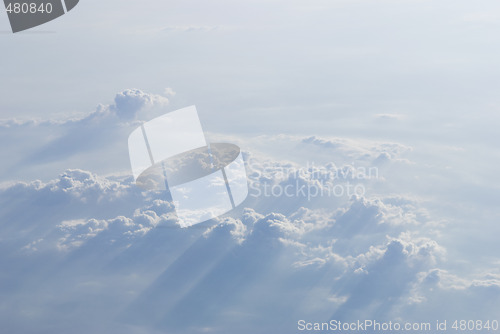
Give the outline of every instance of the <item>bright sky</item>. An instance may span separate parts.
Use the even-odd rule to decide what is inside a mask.
[[[80,332],[131,333],[197,332],[238,333],[293,333],[298,320],[321,321],[336,317],[340,319],[427,320],[498,316],[500,301],[498,184],[500,101],[500,1],[397,1],[339,0],[164,1],[82,0],[74,10],[60,18],[28,31],[12,35],[6,13],[0,14],[0,267],[6,268],[0,276],[0,325],[14,333],[38,333],[39,328],[65,334],[75,323]],[[141,193],[131,181],[127,137],[140,121],[195,104],[209,140],[236,143],[257,164],[250,179],[263,184],[294,185],[315,183],[310,180],[277,177],[281,168],[307,169],[311,162],[333,169],[354,166],[378,167],[379,178],[363,182],[368,192],[360,198],[322,199],[252,197],[216,227],[184,231],[154,228],[172,220],[172,208],[159,193]]]

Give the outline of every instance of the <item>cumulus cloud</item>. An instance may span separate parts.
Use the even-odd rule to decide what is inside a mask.
[[[82,170],[68,170],[51,182],[12,183],[0,189],[1,214],[2,232],[0,263],[11,275],[0,277],[1,286],[7,286],[17,279],[19,288],[0,291],[3,307],[17,299],[18,306],[3,315],[9,317],[8,328],[13,330],[26,320],[25,312],[39,312],[41,319],[66,318],[68,322],[59,323],[56,332],[61,332],[76,324],[84,326],[84,318],[93,317],[94,330],[120,324],[120,333],[130,333],[139,328],[144,331],[173,331],[191,333],[210,327],[221,333],[259,331],[264,320],[273,331],[283,332],[283,321],[295,323],[299,318],[340,319],[401,316],[401,310],[416,307],[425,315],[424,305],[437,302],[433,292],[437,289],[445,300],[454,300],[457,291],[473,301],[488,292],[494,301],[499,276],[494,274],[474,279],[463,277],[443,268],[446,252],[443,246],[429,236],[422,235],[422,227],[429,223],[430,215],[421,209],[422,202],[408,197],[354,197],[342,205],[296,206],[285,198],[275,201],[271,210],[265,208],[266,198],[256,198],[254,208],[246,207],[191,229],[176,229],[174,208],[163,192],[143,192],[134,186],[130,177],[104,177]],[[42,300],[43,291],[50,291],[53,296],[48,305],[33,300]],[[28,272],[35,277],[46,277],[35,283],[24,275]],[[124,307],[117,313],[109,312],[117,302]],[[45,265],[32,264],[27,272],[19,263],[29,264],[34,261]],[[97,297],[104,294],[103,304],[96,305]],[[75,302],[72,309],[57,307]],[[280,176],[267,171],[270,180]],[[44,272],[47,265],[53,268],[49,273]],[[373,311],[383,304],[383,312]],[[39,328],[46,328],[43,323],[37,322]]]
[[[194,333],[210,328],[219,333],[254,333],[264,329],[279,333],[285,332],[283,323],[291,323],[290,331],[294,331],[297,319],[306,318],[322,320],[364,318],[389,319],[446,315],[440,310],[449,300],[456,304],[486,300],[493,305],[498,299],[498,274],[491,268],[483,268],[487,272],[472,277],[447,266],[449,253],[439,237],[444,227],[420,197],[400,194],[382,195],[373,192],[341,199],[282,195],[269,197],[263,195],[250,198],[239,208],[226,215],[188,229],[178,229],[174,208],[166,192],[140,190],[129,175],[102,176],[80,169],[68,169],[51,181],[11,182],[0,187],[0,264],[7,274],[0,275],[0,286],[12,288],[0,289],[0,308],[9,310],[0,315],[0,319],[12,333],[30,320],[37,328],[22,328],[29,333],[51,328],[53,332],[65,332],[76,326],[92,332],[111,327],[110,332],[131,333],[135,331]],[[262,184],[285,186],[317,185],[324,186],[352,180],[353,173],[360,173],[359,182],[373,188],[379,178],[370,178],[351,161],[341,164],[329,163],[305,166],[296,162],[262,159],[255,155],[248,156],[250,178]],[[338,143],[345,148],[336,151],[336,145],[301,137],[294,144],[318,147],[324,151],[349,152],[371,166],[380,152],[390,152],[391,156],[398,156],[406,150],[391,144],[369,144],[356,151],[352,143]],[[105,107],[86,121],[91,123],[112,110]],[[28,319],[27,314],[39,314],[36,319]],[[91,325],[85,324],[88,318],[94,319]]]
[[[395,157],[411,150],[410,147],[397,143],[376,143],[359,140],[355,140],[343,138],[334,138],[328,139],[313,136],[302,139],[302,143],[323,148],[332,149],[342,151],[350,157],[353,158],[359,159],[376,157],[384,153]]]
[[[423,317],[430,317],[434,314],[439,314],[442,319],[448,319],[452,320],[449,326],[453,325],[453,320],[462,319],[477,319],[483,321],[496,319],[498,312],[497,306],[500,301],[500,276],[496,268],[491,268],[489,273],[476,273],[470,272],[462,275],[458,275],[445,269],[433,268],[432,269],[420,272],[417,277],[405,298],[401,298],[398,307],[398,311],[393,313],[405,314],[411,311]],[[475,305],[475,307],[469,308],[465,305]]]
[[[134,118],[138,112],[144,108],[153,107],[163,107],[169,104],[168,96],[175,96],[176,93],[170,88],[166,88],[164,94],[166,95],[161,95],[145,92],[139,89],[126,89],[116,94],[114,100],[114,104],[99,104],[94,112],[86,113],[81,113],[53,119],[0,119],[0,127],[5,129],[19,127],[70,125],[81,124],[87,124],[97,120],[101,121],[106,118],[115,115],[126,120]]]
[[[164,96],[146,93],[138,89],[126,89],[116,95],[114,100],[115,104],[110,106],[111,110],[115,111],[117,115],[121,118],[128,119],[133,119],[140,110],[145,107],[160,106],[164,106],[168,104],[169,100]],[[166,91],[166,93],[171,94],[173,92],[171,89]]]
[[[145,92],[138,89],[127,89],[121,92],[117,93],[112,104],[99,104],[94,111],[84,114],[77,114],[57,119],[30,119],[26,120],[8,119],[0,121],[0,140],[15,143],[15,148],[7,145],[0,153],[0,158],[5,162],[0,169],[0,179],[5,178],[3,175],[20,178],[24,175],[40,175],[54,177],[53,169],[64,162],[65,166],[70,165],[102,171],[103,166],[109,166],[105,172],[124,169],[124,165],[128,167],[128,154],[124,145],[130,132],[140,124],[140,118],[148,119],[168,104],[169,100],[165,96]],[[98,163],[103,155],[115,158],[104,163]],[[169,89],[166,93],[172,95],[173,91]]]

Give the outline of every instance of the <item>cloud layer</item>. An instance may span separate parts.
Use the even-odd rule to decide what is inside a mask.
[[[46,183],[39,181],[6,185],[0,190],[1,218],[0,261],[7,274],[1,275],[2,315],[0,320],[10,332],[34,333],[52,328],[56,333],[78,328],[77,332],[106,330],[111,333],[145,333],[166,332],[191,333],[211,331],[219,333],[273,331],[279,333],[296,332],[298,320],[325,321],[336,319],[344,321],[369,318],[410,321],[422,317],[449,317],[468,312],[445,306],[450,302],[482,302],[492,306],[500,300],[500,283],[497,269],[484,267],[482,274],[453,273],[447,264],[448,251],[436,238],[443,226],[434,220],[421,201],[403,196],[353,196],[337,202],[327,202],[324,198],[298,199],[304,206],[297,206],[297,199],[282,197],[248,199],[241,208],[227,216],[187,229],[176,228],[174,209],[163,192],[141,192],[128,177],[101,177],[82,170],[67,170],[57,179]],[[274,171],[262,161],[253,165],[255,172],[272,183],[288,182],[278,171],[290,164],[274,162]],[[495,316],[496,308],[482,307],[483,316]]]
[[[113,104],[99,104],[94,112],[58,119],[30,119],[26,120],[8,119],[0,120],[0,139],[15,144],[10,146],[6,145],[0,152],[0,158],[4,162],[0,169],[0,180],[6,181],[10,178],[25,179],[27,174],[46,179],[55,177],[54,170],[61,173],[61,166],[71,166],[106,172],[128,169],[128,157],[127,148],[124,144],[130,132],[143,120],[147,120],[161,110],[162,114],[169,101],[165,96],[148,93],[138,89],[127,89],[115,95]],[[175,94],[171,89],[167,89],[166,94]],[[101,161],[103,155],[109,159]]]
[[[126,137],[146,113],[169,102],[165,97],[130,89],[117,94],[114,104],[100,106],[93,112],[84,116],[55,121],[4,121],[0,135],[7,139],[17,141],[18,159],[11,159],[4,165],[6,180],[0,187],[0,264],[4,269],[0,275],[0,323],[9,333],[70,332],[142,333],[255,332],[294,333],[299,319],[310,321],[373,319],[381,321],[415,321],[472,317],[493,319],[498,313],[500,289],[496,240],[485,238],[484,233],[495,235],[489,211],[480,212],[482,207],[488,208],[487,193],[473,200],[455,191],[457,176],[464,176],[436,160],[421,159],[421,148],[392,141],[377,141],[357,138],[298,135],[266,135],[249,138],[210,134],[211,140],[240,143],[246,160],[251,191],[246,201],[231,213],[188,229],[178,228],[174,207],[165,191],[142,191],[134,183],[129,171]],[[28,168],[37,176],[45,169],[53,172],[64,166],[83,166],[87,161],[103,172],[97,173],[80,167],[64,168],[56,178],[28,181]],[[474,247],[473,239],[492,245],[482,248]],[[489,190],[477,183],[470,183],[479,191]],[[104,166],[125,173],[106,173]],[[39,144],[34,148],[24,148],[23,143]],[[13,181],[17,172],[25,182]],[[452,203],[452,192],[462,202]],[[349,187],[364,191],[348,193]]]

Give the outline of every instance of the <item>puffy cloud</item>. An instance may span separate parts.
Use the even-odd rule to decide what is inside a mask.
[[[395,141],[379,141],[360,138],[346,137],[312,136],[281,134],[270,134],[254,136],[233,136],[214,133],[210,133],[209,137],[215,142],[231,142],[251,150],[253,156],[264,162],[266,157],[273,163],[284,164],[285,162],[311,166],[332,163],[340,167],[346,165],[357,167],[367,167],[372,166],[375,159],[381,155],[385,155],[390,158],[391,162],[413,163],[408,158],[414,147]]]
[[[233,238],[239,242],[237,243],[242,243],[245,239],[248,232],[248,228],[241,220],[228,217],[226,217],[221,219],[219,223],[207,228],[203,235],[205,238],[209,238],[216,234],[219,235],[229,234]]]
[[[59,239],[64,238],[75,245],[81,245],[81,241],[89,239],[108,227],[108,220],[120,216],[132,217],[136,208],[143,206],[149,201],[142,192],[133,185],[130,177],[106,178],[81,170],[66,170],[58,179],[47,182],[35,181],[29,183],[19,182],[5,185],[0,191],[0,204],[3,208],[0,212],[0,221],[6,223],[0,225],[0,233],[9,236],[10,244],[9,254],[13,254],[20,248],[25,246],[32,250],[50,250],[57,246]],[[36,247],[29,247],[34,239],[38,240]],[[89,230],[83,234],[82,229]]]
[[[401,298],[396,314],[406,314],[410,313],[417,314],[421,317],[430,317],[434,314],[438,314],[442,320],[452,320],[448,326],[452,326],[454,320],[461,319],[494,320],[498,313],[498,304],[500,300],[500,276],[497,270],[492,268],[490,273],[468,273],[460,275],[455,274],[445,269],[435,268],[419,273],[416,280],[412,283],[412,287],[405,298]],[[470,308],[466,305],[475,305]]]
[[[377,157],[383,154],[385,154],[390,157],[396,157],[401,155],[406,152],[411,151],[410,147],[397,143],[375,143],[367,141],[347,139],[345,138],[332,138],[328,139],[313,136],[302,139],[303,144],[311,145],[327,149],[337,150],[342,152],[352,158],[359,159],[363,159]]]
[[[132,184],[129,176],[114,179],[110,178],[100,177],[90,172],[76,169],[72,170],[70,169],[62,173],[58,179],[45,183],[39,180],[28,183],[24,182],[20,182],[9,184],[0,189],[0,200],[6,203],[16,203],[17,205],[13,207],[6,206],[2,213],[3,214],[9,211],[15,211],[34,203],[39,208],[43,210],[52,210],[47,204],[52,204],[59,208],[72,202],[95,207],[103,205],[109,205],[108,208],[112,207],[112,203],[122,199],[140,198],[140,193]]]
[[[116,94],[113,104],[99,104],[94,112],[86,113],[70,114],[69,116],[47,119],[0,119],[0,127],[5,129],[23,127],[50,126],[87,125],[93,122],[97,121],[101,122],[108,117],[116,115],[126,120],[132,119],[141,109],[151,107],[163,107],[169,104],[169,100],[166,96],[175,96],[176,93],[170,88],[166,88],[164,92],[165,96],[146,92],[139,89],[126,89]]]
[[[0,159],[5,162],[0,169],[0,179],[5,179],[5,175],[25,179],[29,175],[48,177],[54,177],[54,170],[61,166],[76,166],[107,173],[116,170],[123,170],[125,165],[128,169],[128,156],[125,145],[127,136],[139,123],[138,119],[154,117],[158,110],[167,105],[169,101],[165,96],[148,93],[138,89],[126,89],[116,95],[114,103],[109,105],[101,104],[92,112],[83,114],[75,114],[57,119],[33,120],[25,120],[9,119],[0,121],[0,139],[6,142],[13,142],[16,146],[9,146],[0,152]],[[113,157],[104,163],[100,162],[102,156]]]
[[[497,299],[498,277],[493,274],[471,279],[445,268],[445,250],[436,236],[442,227],[426,207],[427,202],[413,196],[368,194],[341,199],[276,196],[249,198],[242,207],[224,216],[188,229],[176,229],[174,209],[166,193],[138,190],[130,176],[101,176],[79,169],[64,171],[56,180],[9,183],[0,188],[0,221],[9,223],[0,225],[0,264],[9,275],[0,275],[0,286],[16,286],[11,289],[0,289],[0,308],[17,303],[1,320],[8,316],[11,328],[18,328],[26,319],[25,312],[38,312],[40,321],[36,322],[43,330],[57,318],[69,319],[54,330],[62,333],[92,317],[97,330],[119,324],[121,333],[165,331],[193,333],[208,327],[221,333],[238,331],[246,333],[262,330],[262,322],[274,332],[283,332],[283,322],[295,323],[300,317],[328,319],[403,317],[413,313],[427,317],[426,308],[435,303],[434,313],[438,314],[446,301],[477,301],[489,294],[487,300],[493,303]],[[249,170],[254,180],[273,185],[326,185],[345,181],[356,170],[351,162],[338,166],[333,163],[304,167],[297,163],[262,160],[255,161]],[[374,184],[371,178],[361,178],[360,182],[367,186]],[[52,294],[50,302],[43,302],[45,293]],[[123,305],[120,311],[112,312],[116,304]],[[29,276],[40,277],[38,282],[31,281]],[[282,173],[288,169],[304,173]],[[377,156],[373,152],[368,164]],[[62,306],[72,304],[72,309]]]
[[[395,231],[402,230],[420,225],[428,224],[430,221],[426,214],[425,209],[417,207],[417,203],[408,199],[405,202],[396,204],[392,198],[368,198],[360,196],[353,196],[351,199],[351,204],[347,211],[337,213],[334,217],[335,221],[333,229],[338,233],[347,237],[351,237],[355,235],[361,235],[369,233],[378,233],[382,232],[386,233],[389,230]]]
[[[351,264],[345,274],[340,277],[338,284],[334,284],[332,288],[335,294],[349,297],[332,313],[331,318],[346,321],[350,321],[366,317],[370,318],[375,317],[379,320],[391,319],[388,315],[395,311],[401,299],[405,299],[407,294],[412,288],[412,283],[418,279],[420,271],[431,267],[436,264],[437,259],[442,259],[444,249],[431,239],[414,237],[408,234],[404,234],[397,238],[391,238],[384,244],[377,246],[372,246],[368,252],[354,257],[349,256],[348,260]]]
[[[146,93],[138,89],[126,89],[116,95],[114,100],[115,104],[111,106],[111,110],[115,111],[117,115],[121,118],[126,119],[132,119],[141,109],[145,107],[160,106],[164,106],[168,104],[169,100],[164,96]],[[172,94],[173,90],[167,90],[166,93]]]

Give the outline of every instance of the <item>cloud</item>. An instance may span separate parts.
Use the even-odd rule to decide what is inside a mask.
[[[0,215],[0,221],[9,223],[0,224],[0,234],[9,236],[11,245],[10,253],[15,252],[16,248],[32,244],[34,234],[37,240],[41,238],[45,242],[37,242],[37,249],[50,249],[56,246],[55,239],[64,237],[55,232],[60,228],[68,234],[69,229],[88,228],[95,232],[99,230],[98,226],[106,226],[102,221],[121,216],[132,216],[135,210],[134,206],[138,207],[144,205],[145,201],[144,195],[133,185],[131,177],[109,178],[100,177],[86,171],[78,170],[67,170],[56,179],[45,183],[41,181],[11,183],[0,189],[0,204],[2,208]],[[72,225],[64,222],[79,222]]]
[[[59,119],[0,119],[0,128],[6,128],[44,126],[55,126],[85,125],[97,121],[101,121],[109,117],[117,116],[126,120],[133,119],[139,111],[144,108],[159,107],[163,107],[169,104],[169,100],[166,96],[175,96],[176,93],[170,88],[165,88],[165,96],[144,92],[139,89],[126,89],[116,94],[113,105],[99,104],[93,112],[82,114],[76,114],[69,117],[59,117]]]
[[[229,235],[240,243],[242,243],[247,235],[248,231],[248,227],[240,220],[229,217],[222,219],[220,223],[208,228],[204,233],[204,237],[209,238],[214,234],[221,234],[221,233],[225,234],[229,233]]]
[[[222,218],[203,229],[172,229],[162,223],[173,220],[171,204],[152,193],[142,193],[133,211],[123,214],[132,203],[127,198],[134,191],[127,182],[98,177],[85,171],[67,171],[57,180],[47,183],[19,184],[3,189],[4,200],[17,193],[17,197],[40,201],[39,197],[63,196],[56,203],[74,203],[70,215],[59,216],[46,231],[31,231],[26,243],[18,246],[23,262],[38,254],[46,254],[44,262],[60,267],[57,253],[65,254],[62,261],[67,264],[49,275],[65,293],[54,292],[59,303],[66,303],[72,298],[81,301],[74,314],[60,309],[56,314],[71,319],[73,326],[82,322],[81,314],[94,317],[94,323],[100,328],[110,326],[109,311],[102,307],[84,311],[95,299],[81,297],[84,290],[92,295],[106,288],[105,305],[119,301],[128,306],[117,320],[127,327],[120,329],[127,333],[133,328],[187,332],[197,331],[201,328],[212,327],[223,333],[241,327],[242,333],[259,329],[259,319],[279,331],[280,323],[272,320],[282,316],[291,321],[299,314],[315,315],[318,304],[340,316],[362,305],[372,305],[388,296],[401,297],[408,293],[419,272],[437,264],[443,253],[439,245],[430,239],[414,237],[410,234],[401,234],[381,242],[373,238],[367,251],[359,253],[356,246],[345,247],[341,255],[337,246],[340,239],[348,241],[351,237],[328,232],[343,217],[353,223],[363,215],[351,215],[355,211],[362,212],[371,206],[385,207],[381,201],[356,199],[349,208],[338,212],[301,208],[289,215],[271,213],[264,215],[248,208],[240,215]],[[89,207],[107,207],[116,200],[121,202],[114,218],[102,218],[105,212],[98,209],[88,211]],[[76,274],[82,277],[73,288],[58,277],[67,277],[74,282]],[[59,206],[50,209],[48,205],[40,215],[53,217]],[[373,217],[375,223],[395,217],[378,214]],[[78,218],[78,212],[92,212],[96,218]],[[7,301],[22,293],[20,289],[8,293]],[[32,289],[30,281],[19,281],[25,289]],[[316,281],[313,277],[330,277],[325,273],[332,273],[331,279]],[[24,319],[20,314],[11,311],[12,319]],[[40,284],[51,291],[52,284],[47,281]],[[37,277],[41,268],[29,269]],[[24,205],[20,203],[13,211],[18,213]],[[31,311],[35,304],[21,306]],[[301,302],[292,304],[288,295]],[[53,316],[43,311],[44,320]],[[378,291],[363,296],[362,291]],[[313,299],[308,291],[316,291]],[[38,296],[40,292],[36,289],[33,296]],[[325,289],[331,293],[321,294]]]
[[[442,319],[453,319],[448,326],[452,327],[454,319],[495,319],[498,313],[498,304],[500,301],[500,276],[497,270],[492,268],[490,273],[469,273],[459,276],[445,269],[434,268],[427,271],[423,271],[418,274],[417,280],[412,283],[412,288],[409,292],[406,298],[403,299],[398,306],[400,314],[408,313],[410,310],[422,317],[430,317],[434,314],[439,314]],[[464,307],[464,305],[475,305],[480,307]]]
[[[282,164],[286,162],[304,165],[323,164],[333,163],[339,166],[351,164],[367,167],[377,165],[377,158],[383,159],[385,157],[391,163],[414,163],[408,158],[414,147],[396,141],[379,141],[348,136],[342,137],[320,136],[315,135],[311,136],[280,134],[271,134],[248,137],[239,137],[210,133],[209,137],[214,141],[238,143],[241,147],[248,148],[259,160],[264,161],[266,157],[272,162],[278,161]]]
[[[164,94],[166,96],[172,96],[172,97],[176,95],[177,94],[172,88],[168,87],[166,89],[165,87]]]
[[[329,139],[319,138],[315,136],[313,136],[302,139],[302,143],[305,144],[320,147],[326,149],[330,149],[342,152],[352,159],[370,159],[377,158],[381,155],[385,155],[388,157],[397,157],[407,152],[411,151],[411,147],[397,143],[378,143],[342,138],[335,138]]]
[[[124,145],[130,132],[140,124],[140,119],[152,117],[149,113],[156,113],[168,104],[169,100],[164,96],[145,92],[138,89],[127,89],[115,95],[114,103],[109,105],[101,104],[92,112],[58,119],[30,119],[26,120],[10,119],[0,121],[0,139],[6,142],[13,142],[16,146],[9,146],[0,152],[0,158],[5,162],[0,170],[1,174],[24,179],[23,175],[39,175],[43,173],[51,177],[55,176],[53,170],[59,165],[70,165],[102,171],[102,166],[109,165],[108,171],[115,171],[117,165],[128,165],[128,153]],[[103,155],[117,157],[113,160],[109,160],[105,163],[99,163]],[[172,89],[166,92],[172,94]]]
[[[74,327],[95,331],[112,327],[111,333],[162,332],[196,333],[211,328],[219,333],[239,332],[250,333],[268,330],[278,333],[288,331],[282,323],[290,323],[292,333],[297,319],[344,319],[363,318],[388,319],[439,316],[449,313],[441,311],[449,300],[458,306],[461,302],[498,301],[498,275],[489,267],[482,267],[488,274],[470,278],[459,270],[447,268],[450,253],[438,237],[445,231],[428,206],[429,200],[402,194],[384,195],[373,193],[336,199],[277,196],[249,198],[241,207],[224,216],[188,229],[177,229],[174,208],[165,192],[143,191],[136,187],[130,175],[102,176],[80,169],[68,169],[52,181],[11,182],[0,187],[0,264],[6,274],[0,276],[1,295],[0,309],[9,310],[0,315],[0,319],[11,332],[20,332],[23,323],[36,324],[36,328],[23,331],[34,332],[50,328],[52,332],[65,332]],[[329,163],[303,167],[299,163],[264,159],[256,155],[249,171],[255,181],[275,185],[314,185],[320,180],[327,184],[345,181],[355,168],[352,162],[340,165]],[[368,144],[356,154],[361,158],[368,151],[371,158],[383,149],[398,151],[399,147]],[[378,179],[363,178],[359,181],[368,187]],[[321,150],[333,150],[334,145],[318,143]],[[96,114],[88,122],[107,116]],[[25,314],[38,314],[37,319],[30,318]],[[287,169],[304,173],[284,173]]]
[[[332,318],[350,322],[360,317],[375,317],[381,320],[385,318],[394,310],[400,299],[412,289],[412,282],[417,280],[420,270],[434,266],[437,259],[442,257],[444,249],[434,241],[427,238],[416,238],[408,234],[404,234],[397,238],[392,238],[384,245],[371,247],[368,252],[354,258],[354,270],[340,278],[340,282],[332,289],[336,294],[349,296],[346,301],[331,315]]]
[[[159,106],[166,106],[170,101],[164,96],[146,93],[138,89],[127,89],[115,95],[114,104],[109,107],[121,118],[126,119],[133,119],[140,110],[146,107]],[[168,94],[172,94],[173,91],[171,89],[166,91]]]

